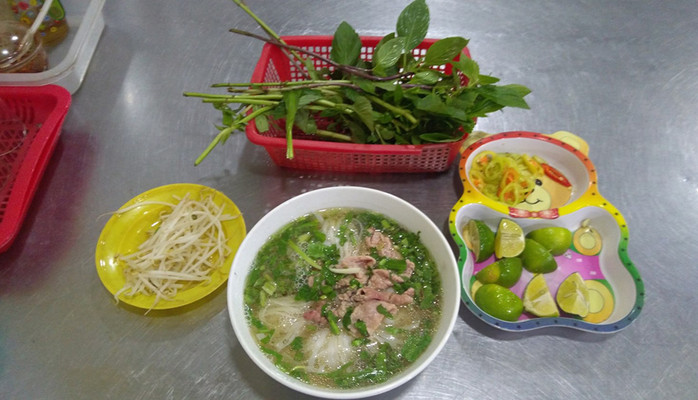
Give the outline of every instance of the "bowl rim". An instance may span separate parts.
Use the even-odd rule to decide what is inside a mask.
[[[428,366],[444,347],[451,334],[457,318],[461,301],[460,275],[456,259],[450,244],[444,234],[429,217],[413,205],[400,197],[380,190],[357,186],[332,186],[308,191],[284,201],[262,217],[252,228],[245,237],[232,264],[227,290],[227,304],[229,317],[238,342],[251,360],[265,373],[278,382],[289,388],[305,394],[327,398],[338,399],[360,398],[377,395],[399,387],[416,376]],[[408,225],[419,225],[429,230],[432,256],[449,264],[438,263],[442,279],[442,286],[444,293],[453,292],[452,299],[445,295],[443,299],[440,327],[429,348],[420,357],[425,357],[398,375],[382,383],[358,389],[330,389],[313,386],[296,379],[281,371],[264,355],[260,352],[249,331],[249,326],[242,313],[236,311],[238,306],[242,305],[241,295],[237,289],[244,286],[250,263],[258,253],[246,251],[249,246],[256,246],[255,241],[268,238],[286,223],[307,213],[326,208],[343,207],[371,209],[396,220],[408,229],[412,229]],[[389,201],[395,211],[389,209],[377,210],[371,207],[370,200],[378,198]],[[411,218],[408,224],[397,219],[391,212],[408,212],[420,218]],[[433,246],[439,246],[439,255],[435,254]],[[328,205],[318,207],[315,205],[324,203]]]

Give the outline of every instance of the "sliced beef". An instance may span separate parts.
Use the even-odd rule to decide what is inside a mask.
[[[333,303],[332,307],[332,311],[338,318],[342,318],[350,307],[354,307],[355,304],[352,298],[354,291],[346,291],[346,292],[338,294]]]
[[[415,264],[413,262],[408,259],[406,259],[406,267],[405,271],[399,276],[403,278],[407,279],[411,277],[414,272],[415,268]]]
[[[334,313],[338,318],[342,318],[350,308],[353,309],[351,316],[351,330],[355,335],[359,334],[354,325],[356,321],[361,320],[366,324],[367,331],[370,335],[380,326],[385,316],[377,311],[378,306],[382,305],[388,312],[394,313],[398,310],[398,306],[409,305],[414,301],[414,289],[411,288],[400,294],[396,293],[393,288],[394,284],[403,282],[413,274],[416,264],[406,259],[406,269],[402,274],[386,269],[372,269],[376,264],[376,260],[369,256],[353,256],[342,259],[335,269],[340,270],[351,270],[334,285],[337,295],[328,305],[328,311]],[[370,237],[366,239],[368,245],[377,248],[382,257],[403,258],[393,247],[389,238],[378,231],[373,231]],[[323,300],[316,303],[302,316],[307,320],[323,325],[327,325],[328,321],[322,314],[322,309],[327,301]],[[362,284],[359,288],[351,287],[351,283],[354,278]],[[310,279],[309,286],[313,283]]]
[[[391,240],[388,236],[377,230],[373,229],[370,231],[371,235],[366,237],[365,242],[367,246],[371,248],[375,248],[380,256],[389,258],[398,259],[402,259],[402,255],[395,249]]]
[[[394,281],[393,277],[400,279],[401,282],[403,280],[389,270],[383,269],[374,269],[372,275],[368,282],[368,286],[375,289],[380,290],[386,289],[393,286]]]
[[[348,287],[352,279],[357,279],[361,285],[366,285],[369,279],[368,270],[376,264],[376,260],[372,257],[368,256],[350,256],[342,259],[336,268],[339,269],[353,269],[358,268],[360,271],[354,274],[348,274],[339,280],[335,285],[335,289],[339,289]]]
[[[314,303],[312,307],[303,314],[303,318],[309,321],[311,321],[321,325],[327,324],[327,319],[322,316],[322,308],[326,301],[319,301]]]
[[[388,301],[393,304],[398,305],[404,305],[411,304],[414,300],[414,288],[410,288],[401,294],[393,293],[389,297]]]
[[[394,314],[397,310],[397,306],[391,303],[377,300],[369,300],[358,305],[351,314],[352,327],[359,319],[365,323],[369,335],[373,334],[380,325],[385,317],[383,314],[379,313],[377,309],[380,304],[389,312]]]
[[[353,300],[360,303],[372,300],[377,300],[390,303],[396,305],[405,305],[413,303],[414,289],[410,288],[401,294],[387,291],[380,291],[370,287],[365,287],[358,290],[356,294],[353,296]]]

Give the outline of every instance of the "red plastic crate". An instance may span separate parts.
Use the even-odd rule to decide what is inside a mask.
[[[0,155],[0,183],[0,252],[7,250],[14,240],[28,209],[37,187],[56,144],[62,125],[71,103],[70,93],[64,88],[54,85],[29,87],[0,87]],[[20,123],[8,122],[19,119]]]
[[[259,132],[253,121],[246,126],[246,135],[252,143],[263,146],[275,164],[289,168],[344,172],[363,172],[378,173],[401,172],[437,172],[447,170],[460,152],[461,146],[467,135],[457,142],[439,144],[403,145],[357,144],[331,142],[318,139],[311,135],[296,134],[293,139],[294,159],[286,159],[286,146],[285,131],[271,124],[269,130],[263,133]],[[274,82],[303,80],[303,75],[278,47],[270,44],[265,44],[250,82]],[[332,36],[286,36],[282,38],[287,44],[311,50],[328,58],[331,50]],[[375,47],[381,39],[380,37],[362,37],[362,59],[370,60]],[[414,55],[423,55],[436,39],[426,39],[414,51]],[[330,66],[320,60],[314,59],[313,63],[317,69]],[[444,73],[451,73],[450,65],[439,67]],[[470,56],[466,48],[463,55]]]

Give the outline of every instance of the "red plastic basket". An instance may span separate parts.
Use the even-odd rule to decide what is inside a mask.
[[[7,250],[14,240],[25,216],[48,161],[55,148],[62,125],[71,103],[70,93],[62,87],[53,85],[30,87],[0,87],[0,155],[0,183],[0,252]]]
[[[290,168],[344,172],[364,172],[377,173],[400,172],[437,172],[447,170],[461,150],[461,146],[467,135],[457,142],[440,144],[404,145],[354,144],[332,142],[320,140],[310,135],[296,135],[293,140],[294,158],[289,160],[286,156],[286,145],[285,132],[271,124],[269,130],[263,133],[259,132],[253,121],[246,126],[246,135],[252,143],[263,146],[275,164]],[[282,51],[276,46],[265,43],[250,82],[268,82],[295,81],[303,79],[303,75]],[[282,39],[290,45],[301,47],[329,57],[332,41],[332,36],[286,36]],[[381,39],[380,37],[362,37],[362,59],[370,60],[375,47]],[[426,39],[414,51],[414,55],[423,55],[436,39]],[[331,67],[320,60],[313,59],[314,67],[318,68]],[[441,66],[441,70],[446,73],[451,73],[450,66]],[[466,48],[463,54],[470,56]]]

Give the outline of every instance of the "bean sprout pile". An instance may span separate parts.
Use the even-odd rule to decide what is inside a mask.
[[[148,296],[155,295],[154,303],[148,311],[152,310],[161,300],[172,301],[179,291],[210,280],[212,272],[217,269],[230,253],[222,223],[240,216],[224,214],[224,205],[218,206],[210,196],[197,200],[191,199],[188,192],[183,198],[175,197],[178,203],[156,202],[142,202],[117,212],[124,213],[141,206],[154,204],[168,206],[171,210],[160,213],[160,220],[154,230],[134,253],[118,256],[118,260],[125,264],[123,270],[126,282],[123,287],[114,294],[117,302],[120,295],[133,296],[139,294]]]

